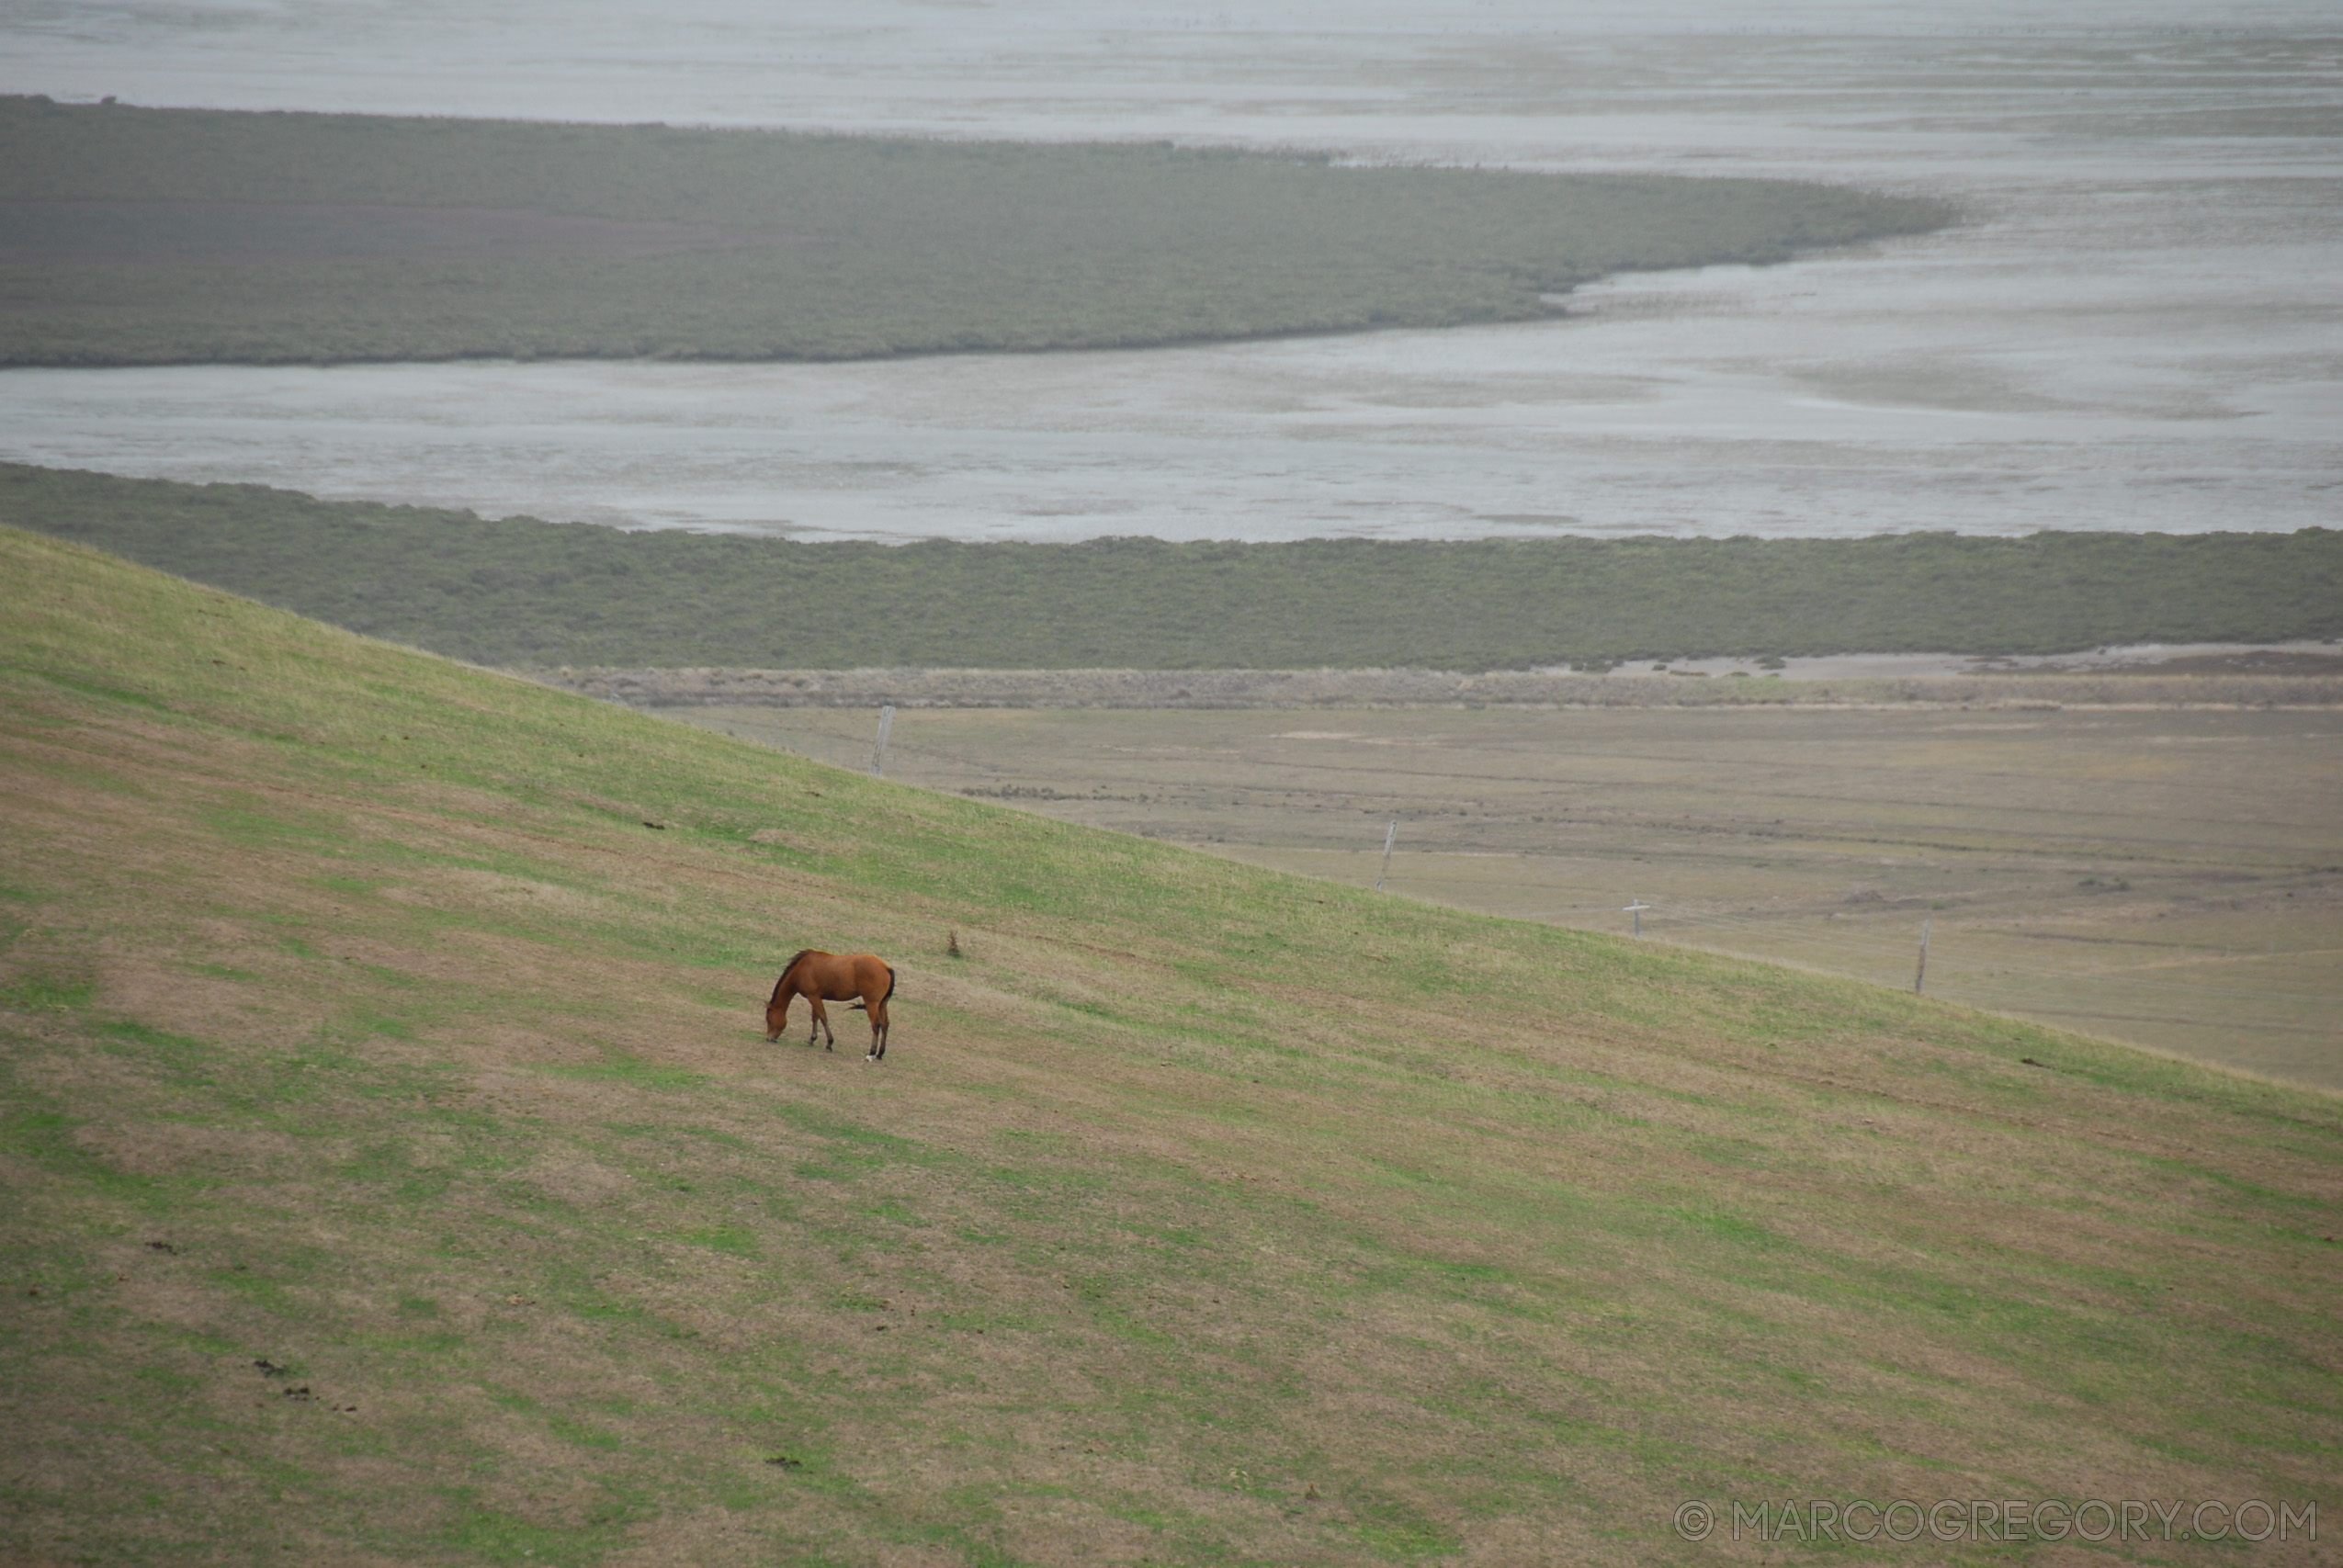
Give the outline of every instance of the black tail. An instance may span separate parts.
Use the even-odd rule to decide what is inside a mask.
[[[889,990],[881,999],[881,1004],[890,1001],[895,992],[897,982],[896,973],[891,966],[887,966],[890,980]],[[850,1004],[848,1010],[868,1010],[865,1001],[858,999]]]

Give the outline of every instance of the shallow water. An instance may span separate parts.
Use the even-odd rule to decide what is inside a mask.
[[[1496,533],[1849,535],[1910,529],[2284,529],[2343,522],[2343,25],[2310,4],[2232,6],[2216,30],[2165,0],[2067,5],[2051,31],[2016,6],[1773,6],[1760,33],[1701,6],[1456,7],[1279,4],[1099,25],[1086,6],[795,6],[781,24],[745,6],[508,7],[493,17],[447,5],[130,6],[0,0],[0,89],[222,107],[297,107],[1307,145],[1380,156],[1547,167],[1794,175],[1954,197],[1968,216],[1949,232],[1776,267],[1627,276],[1579,291],[1558,322],[1124,353],[943,358],[836,366],[513,364],[0,373],[0,455],[24,460],[626,524],[885,538],[1468,536]]]

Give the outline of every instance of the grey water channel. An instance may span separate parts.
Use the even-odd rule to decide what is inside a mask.
[[[1578,291],[1551,322],[1124,352],[809,365],[515,363],[0,372],[0,457],[611,524],[874,539],[1465,537],[1503,534],[1850,536],[1917,529],[2281,530],[2343,523],[2343,24],[2330,6],[2281,0],[2204,10],[2175,0],[2079,0],[2053,13],[2009,4],[1794,4],[1752,9],[1683,4],[1333,5],[1282,0],[1236,9],[870,3],[504,6],[0,0],[0,90],[146,103],[760,125],[988,138],[1126,138],[1329,149],[1351,157],[1580,170],[1783,175],[1951,197],[1965,217],[1946,232],[1777,266],[1623,276]]]

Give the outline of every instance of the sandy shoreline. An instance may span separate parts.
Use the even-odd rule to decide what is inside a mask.
[[[543,669],[515,671],[543,683],[632,706],[908,707],[1324,708],[1423,705],[1646,707],[1700,706],[2202,706],[2328,707],[2343,705],[2343,651],[2324,644],[2269,646],[2210,645],[2104,650],[2058,658],[1986,661],[1947,655],[1860,655],[1787,660],[1782,672],[1760,671],[1747,660],[1685,661],[1664,674],[1644,664],[1601,675],[1552,670],[1466,674],[1424,670],[1223,671],[882,669],[832,671],[727,669]]]
[[[1790,680],[1902,679],[1991,674],[2115,673],[2172,675],[2259,674],[2343,674],[2343,643],[2299,640],[2287,642],[2152,644],[2107,647],[2073,653],[1984,657],[1946,653],[1862,653],[1789,658],[1770,673]],[[1677,673],[1729,676],[1737,671],[1762,673],[1749,659],[1719,659],[1625,661],[1612,672],[1621,675]],[[1558,666],[1538,673],[1568,673]]]

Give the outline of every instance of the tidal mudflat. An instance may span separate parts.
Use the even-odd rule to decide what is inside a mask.
[[[2216,32],[2182,6],[2144,0],[2066,9],[2054,30],[2012,9],[1816,5],[1769,17],[1769,32],[1701,6],[1592,8],[1556,23],[1534,6],[1489,6],[1432,23],[1372,6],[1333,21],[1298,4],[1264,6],[1238,21],[1099,24],[1073,7],[937,17],[932,8],[804,7],[782,24],[727,5],[690,7],[657,30],[614,12],[562,21],[552,59],[528,7],[483,19],[429,6],[357,24],[318,7],[124,21],[107,6],[51,6],[15,26],[0,87],[143,102],[685,121],[1049,139],[1131,138],[1330,149],[1364,159],[1792,176],[1953,199],[1965,217],[1944,233],[1772,267],[1628,276],[1573,292],[1568,319],[1537,324],[1075,355],[959,356],[828,366],[560,364],[10,373],[0,378],[0,455],[22,460],[625,525],[785,532],[809,538],[1458,537],[1506,533],[1846,535],[1911,529],[2288,529],[2335,523],[2342,406],[2340,59],[2321,7],[2261,6]],[[461,39],[464,68],[424,71]]]

